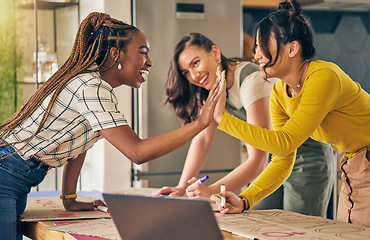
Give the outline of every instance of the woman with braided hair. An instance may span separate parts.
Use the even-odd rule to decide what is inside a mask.
[[[255,181],[244,191],[238,196],[229,191],[216,195],[212,195],[211,199],[218,201],[224,196],[230,205],[223,209],[217,202],[221,213],[239,213],[251,208],[258,202],[276,190],[289,176],[292,171],[298,147],[309,138],[332,145],[344,154],[340,165],[342,172],[342,186],[339,197],[337,220],[370,227],[370,95],[366,92],[341,69],[333,63],[320,60],[310,61],[315,51],[312,41],[312,33],[308,23],[302,15],[302,8],[296,0],[291,0],[280,3],[279,9],[271,13],[257,24],[255,32],[255,58],[259,63],[261,76],[265,78],[270,77],[280,78],[273,87],[270,97],[270,111],[273,130],[268,130],[238,119],[225,112],[226,90],[224,85],[222,97],[218,102],[215,111],[214,120],[219,123],[218,128],[255,147],[273,154],[272,160]]]
[[[142,140],[136,134],[128,125],[124,115],[118,111],[114,88],[123,85],[138,88],[145,80],[142,75],[148,73],[152,63],[149,57],[149,43],[145,35],[133,26],[111,18],[108,14],[94,12],[88,15],[80,24],[70,56],[57,72],[39,89],[31,97],[10,119],[0,124],[0,239],[22,239],[22,230],[18,220],[25,208],[28,194],[31,187],[39,184],[44,178],[50,168],[64,166],[62,194],[63,204],[67,211],[94,210],[99,205],[105,205],[100,199],[93,203],[76,201],[76,189],[77,181],[86,153],[98,140],[105,138],[123,154],[137,164],[141,164],[173,151],[190,140],[209,125],[212,119],[213,111],[220,94],[220,90],[223,82],[219,81],[215,83],[198,119],[192,123],[168,133]]]

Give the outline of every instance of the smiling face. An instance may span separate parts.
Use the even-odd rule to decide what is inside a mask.
[[[277,78],[282,78],[289,70],[289,63],[286,61],[289,61],[289,50],[290,44],[283,45],[282,43],[278,49],[277,40],[273,37],[273,34],[270,35],[269,41],[267,45],[267,49],[265,53],[263,50],[263,46],[260,41],[259,34],[258,32],[257,34],[255,48],[255,53],[254,58],[259,62],[260,68],[261,77],[266,78],[276,77]]]
[[[212,86],[215,82],[217,77],[216,72],[217,68],[219,65],[218,61],[219,61],[221,57],[219,49],[215,46],[212,46],[212,51],[208,52],[203,48],[195,46],[186,46],[179,56],[178,61],[178,65],[181,73],[191,84],[210,90]]]
[[[149,55],[150,47],[149,42],[145,35],[141,32],[136,32],[133,36],[125,51],[126,52],[120,51],[120,56],[118,62],[122,64],[122,69],[118,71],[120,86],[122,84],[136,88],[138,88],[146,81],[143,75],[149,74],[149,69],[152,65]]]

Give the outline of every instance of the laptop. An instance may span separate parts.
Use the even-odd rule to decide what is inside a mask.
[[[210,239],[215,240],[222,240],[223,238],[210,204],[207,200],[194,200],[183,197],[153,196],[109,194],[103,193],[103,196],[113,220],[117,228],[122,240],[206,240]]]

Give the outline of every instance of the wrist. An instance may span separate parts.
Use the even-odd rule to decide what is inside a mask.
[[[188,181],[182,182],[180,181],[178,185],[175,187],[177,188],[185,190],[189,185],[190,184],[186,182]]]
[[[241,198],[242,208],[242,212],[243,212],[249,208],[249,204],[246,198],[240,195],[239,196],[240,200]]]
[[[186,188],[190,185],[188,184],[183,184],[181,185],[177,185],[176,188],[179,192],[180,190],[183,196],[185,193]]]
[[[210,123],[209,123],[202,121],[201,117],[200,117],[193,122],[197,124],[196,126],[197,130],[199,127],[200,131],[201,131],[208,127]]]
[[[211,194],[216,194],[220,193],[220,186],[211,185],[209,186],[208,186],[211,191]]]
[[[75,193],[71,194],[60,195],[60,199],[64,199],[62,200],[67,199],[76,199],[77,198],[77,194]]]

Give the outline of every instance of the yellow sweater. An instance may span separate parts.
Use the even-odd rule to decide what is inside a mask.
[[[292,98],[287,95],[287,84],[280,80],[274,85],[270,99],[270,108],[273,130],[269,131],[240,120],[227,113],[223,117],[218,128],[243,141],[262,150],[273,154],[272,161],[260,175],[241,195],[247,198],[251,207],[277,189],[289,176],[293,167],[297,148],[309,137],[325,143],[331,144],[348,157],[352,157],[365,148],[370,147],[370,95],[367,93],[335,64],[323,61],[314,61],[310,63],[300,94]]]

